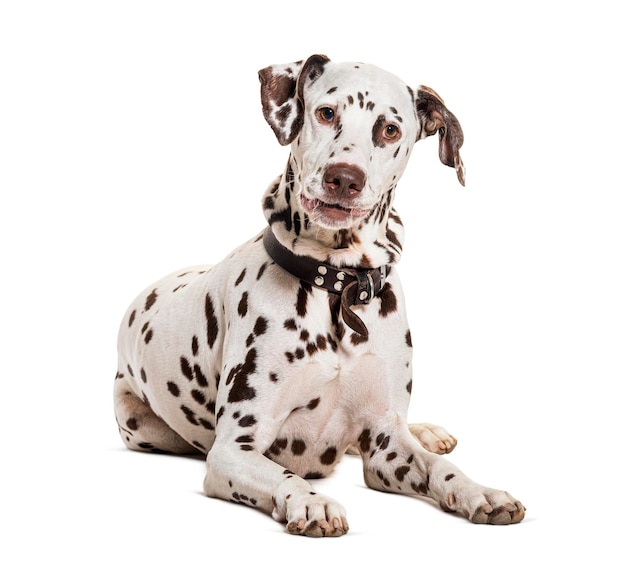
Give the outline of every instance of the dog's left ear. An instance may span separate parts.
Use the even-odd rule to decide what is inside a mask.
[[[259,71],[259,78],[261,85],[261,99],[264,117],[271,127],[281,145],[290,144],[297,136],[303,124],[303,92],[306,84],[311,82],[321,75],[324,66],[329,60],[325,55],[313,55],[305,61],[269,66]]]
[[[439,156],[442,163],[455,168],[459,182],[465,186],[465,169],[459,151],[464,141],[463,132],[459,122],[453,113],[448,110],[440,96],[431,88],[424,86],[420,86],[417,91],[416,106],[417,114],[421,124],[420,140],[421,139],[439,132]]]

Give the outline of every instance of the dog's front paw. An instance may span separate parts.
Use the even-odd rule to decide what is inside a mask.
[[[338,537],[348,532],[349,528],[344,508],[340,504],[329,498],[320,494],[312,492],[306,495],[290,494],[285,496],[283,508],[276,504],[272,516],[278,521],[286,522],[286,528],[289,533],[297,535],[303,535],[311,537]]]
[[[425,449],[431,452],[439,454],[445,454],[449,453],[457,446],[457,439],[451,435],[443,428],[439,426],[427,423],[420,423],[418,424],[410,424],[409,429],[411,433]]]
[[[522,503],[514,498],[507,492],[475,485],[465,487],[448,493],[445,502],[440,505],[446,511],[458,512],[462,514],[473,523],[482,524],[505,525],[518,523],[522,521],[525,515],[525,508]]]

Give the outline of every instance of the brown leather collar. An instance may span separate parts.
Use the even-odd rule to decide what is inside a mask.
[[[353,330],[363,336],[368,337],[368,329],[360,318],[352,311],[351,306],[369,303],[383,288],[389,267],[383,266],[375,269],[365,268],[345,268],[339,269],[306,256],[297,255],[279,243],[270,227],[265,230],[263,237],[263,244],[270,257],[282,268],[297,278],[316,287],[341,296],[341,302],[342,316],[346,324]]]

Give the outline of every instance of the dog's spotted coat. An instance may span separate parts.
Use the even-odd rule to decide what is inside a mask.
[[[403,227],[392,205],[396,186],[417,140],[438,133],[440,161],[455,168],[462,184],[465,172],[458,152],[464,138],[458,121],[435,92],[425,87],[413,90],[392,75],[370,65],[332,62],[319,54],[303,62],[272,66],[260,71],[263,112],[281,144],[292,144],[286,171],[268,188],[262,203],[268,224],[280,243],[295,253],[339,268],[390,267],[383,289],[369,303],[352,307],[368,329],[365,335],[350,329],[342,317],[339,296],[297,279],[273,262],[263,246],[262,233],[241,246],[219,264],[181,270],[148,287],[130,307],[122,323],[119,340],[119,366],[115,383],[115,411],[121,435],[128,448],[146,451],[206,455],[205,494],[263,509],[293,533],[315,536],[339,536],[349,531],[345,511],[337,501],[316,493],[306,479],[328,476],[349,447],[361,453],[366,484],[374,489],[430,497],[446,511],[458,512],[476,523],[510,524],[524,518],[524,507],[507,493],[478,485],[440,455],[453,449],[457,441],[441,428],[426,424],[407,426],[407,411],[412,384],[411,338],[396,264],[402,251]]]

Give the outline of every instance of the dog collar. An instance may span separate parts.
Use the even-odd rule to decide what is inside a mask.
[[[343,268],[339,269],[306,256],[296,255],[278,241],[270,227],[265,230],[263,237],[263,244],[270,257],[283,269],[295,277],[309,284],[333,294],[340,295],[342,316],[346,324],[353,330],[363,336],[368,337],[368,330],[364,323],[352,310],[350,306],[367,304],[378,295],[384,286],[389,267],[383,266],[375,269],[367,268]]]

